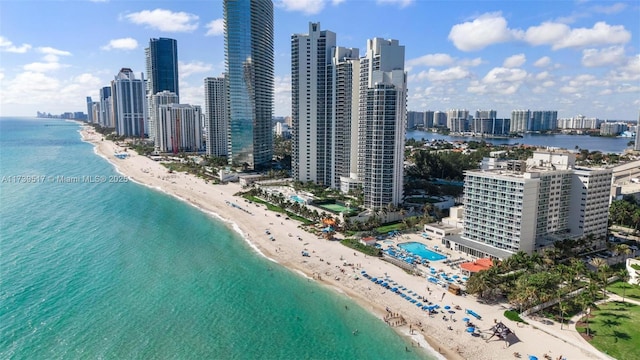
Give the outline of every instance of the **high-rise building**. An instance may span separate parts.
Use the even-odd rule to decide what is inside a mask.
[[[129,137],[143,137],[147,132],[148,125],[147,120],[147,103],[144,78],[136,79],[133,71],[129,68],[122,68],[111,84],[112,101],[116,132],[119,135]]]
[[[229,119],[229,148],[228,159],[230,164],[244,166],[249,169],[261,168],[269,164],[273,154],[273,143],[272,124],[274,93],[274,38],[273,4],[271,0],[246,0],[242,1],[224,0],[225,55],[227,86],[227,99]]]
[[[320,23],[309,23],[309,32],[305,34],[294,34],[291,38],[291,56],[292,130],[292,175],[294,179],[304,182],[311,181],[323,185],[332,186],[331,174],[333,165],[331,161],[333,140],[333,120],[330,105],[332,82],[331,73],[328,68],[332,61],[332,52],[336,45],[336,34],[330,31],[320,29]]]
[[[530,254],[557,241],[591,235],[602,238],[607,234],[608,211],[612,174],[612,169],[579,168],[575,166],[575,154],[564,151],[538,151],[527,161],[484,159],[482,170],[466,171],[464,187],[464,228],[462,234],[445,238],[446,246],[477,257],[507,258],[520,250]]]
[[[552,111],[547,110],[543,111],[533,111],[531,114],[531,119],[529,131],[539,132],[537,131],[551,131],[557,129],[557,111]]]
[[[152,38],[149,42],[149,47],[145,49],[147,77],[147,94],[150,96],[163,91],[167,91],[175,93],[179,97],[178,59],[177,42],[175,39],[165,38]]]
[[[149,96],[150,103],[149,110],[150,108],[149,125],[149,139],[154,141],[159,135],[159,125],[158,121],[159,117],[159,108],[161,105],[174,104],[178,104],[179,100],[177,94],[166,90],[164,90]],[[156,150],[159,150],[159,144],[155,143]]]
[[[356,188],[360,183],[357,178],[358,132],[359,108],[359,85],[360,67],[359,50],[355,48],[335,47],[330,66],[333,85],[329,87],[331,95],[331,108],[330,112],[333,119],[333,141],[331,163],[331,183],[327,184],[334,188],[340,188],[345,194]]]
[[[425,114],[424,112],[412,111],[408,111],[407,114],[407,128],[412,129],[418,127],[424,127],[425,125]]]
[[[434,111],[433,118],[435,128],[436,127],[447,127],[447,115],[445,112],[439,111]]]
[[[428,128],[427,129],[435,127],[434,126],[434,111],[431,111],[429,110],[424,112],[425,115],[424,120],[424,128]]]
[[[447,126],[450,131],[453,132],[459,133],[467,131],[468,127],[469,111],[465,109],[466,110],[454,109],[448,109],[447,112]]]
[[[531,120],[531,110],[513,110],[511,114],[511,133],[524,133],[529,131]]]
[[[205,101],[205,110],[206,114],[205,118],[206,130],[206,151],[207,155],[218,156],[226,156],[228,152],[228,128],[226,88],[224,77],[208,77],[204,79]]]
[[[156,141],[159,152],[171,152],[175,153],[182,152],[198,152],[204,150],[202,134],[202,114],[201,107],[196,105],[180,104],[167,104],[158,106],[158,136]]]
[[[99,121],[98,121],[101,126],[109,128],[115,128],[112,108],[111,87],[107,86],[100,89],[100,102]]]
[[[93,102],[91,97],[89,96],[86,97],[87,117],[87,122],[92,123],[94,122],[93,113]]]
[[[364,199],[364,206],[369,209],[378,209],[390,205],[397,205],[402,202],[403,186],[403,171],[406,119],[407,75],[404,69],[404,46],[399,45],[398,40],[389,40],[374,38],[367,41],[366,55],[360,59],[360,69],[358,149],[358,177],[362,184]]]

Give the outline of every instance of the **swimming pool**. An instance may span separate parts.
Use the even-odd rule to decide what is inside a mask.
[[[289,197],[293,200],[301,204],[306,204],[306,203],[305,199],[302,198],[297,195],[293,195]]]
[[[440,261],[446,259],[446,256],[435,252],[428,249],[424,244],[416,242],[408,242],[406,243],[401,243],[397,245],[397,246],[410,253],[419,256],[424,259],[431,261]]]

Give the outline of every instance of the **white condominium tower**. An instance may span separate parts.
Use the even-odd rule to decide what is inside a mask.
[[[511,114],[511,120],[510,124],[512,133],[524,133],[529,131],[531,119],[531,110],[513,110]]]
[[[115,128],[118,135],[129,137],[142,137],[148,133],[147,112],[147,103],[144,78],[136,79],[133,71],[129,68],[122,68],[111,84],[111,91],[114,121]]]
[[[360,59],[359,115],[358,128],[358,177],[362,184],[364,196],[364,206],[369,209],[379,209],[390,204],[397,205],[402,202],[403,188],[403,172],[406,119],[407,75],[404,69],[404,46],[399,45],[398,40],[387,40],[380,38],[374,38],[367,41],[366,55]]]
[[[458,133],[467,131],[467,124],[469,116],[469,111],[465,109],[462,110],[458,109],[448,109],[447,112],[447,125],[448,129],[452,132],[458,132]]]
[[[330,31],[320,29],[320,23],[309,23],[309,34],[295,34],[291,36],[292,122],[292,177],[298,181],[305,182],[311,181],[323,185],[332,186],[332,181],[331,177],[333,165],[331,159],[333,141],[332,134],[333,126],[329,99],[331,95],[331,81],[329,69],[332,58],[332,52],[336,45],[336,34]]]
[[[168,104],[159,106],[158,117],[159,130],[156,142],[160,152],[171,152],[175,153],[182,152],[198,152],[204,150],[201,125],[202,121],[202,116],[201,107],[196,105],[180,104]]]
[[[330,68],[332,81],[331,116],[333,120],[333,140],[331,161],[333,165],[331,169],[332,174],[330,187],[339,188],[345,193],[355,188],[350,185],[359,185],[357,178],[358,132],[359,106],[359,75],[360,69],[359,50],[354,48],[335,47]]]
[[[612,174],[612,169],[576,168],[575,163],[575,154],[567,152],[539,151],[528,161],[499,160],[491,158],[483,160],[483,170],[466,171],[464,189],[464,229],[462,234],[445,238],[445,246],[479,257],[506,258],[520,250],[530,254],[557,241],[593,234],[596,238],[606,236],[607,230],[609,198]]]
[[[149,108],[151,113],[149,119],[149,138],[155,142],[156,139],[159,135],[158,116],[159,110],[159,106],[164,105],[171,104],[175,104],[179,103],[178,95],[173,92],[167,91],[165,90],[149,96],[150,102]],[[159,150],[159,144],[155,143],[156,150]]]
[[[228,122],[226,98],[226,86],[224,77],[208,77],[204,79],[205,99],[205,110],[206,114],[205,118],[206,130],[206,154],[213,156],[226,156],[228,151]]]

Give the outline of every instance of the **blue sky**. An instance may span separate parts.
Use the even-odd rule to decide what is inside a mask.
[[[408,106],[410,110],[495,109],[500,117],[509,117],[512,109],[558,110],[558,117],[571,117],[579,114],[602,119],[636,120],[640,107],[640,1],[537,1],[323,0],[274,0],[275,34],[275,116],[285,116],[290,114],[290,35],[296,33],[307,33],[309,21],[321,22],[321,28],[335,32],[339,46],[359,48],[362,55],[368,38],[379,37],[395,39],[405,46],[409,93]],[[169,37],[178,41],[181,102],[203,106],[203,79],[208,76],[218,76],[224,71],[224,46],[221,1],[146,1],[88,0],[60,1],[0,0],[0,116],[33,116],[37,110],[57,114],[67,111],[86,111],[85,96],[97,98],[99,88],[108,85],[122,66],[132,68],[137,75],[144,71],[144,50],[150,38]]]

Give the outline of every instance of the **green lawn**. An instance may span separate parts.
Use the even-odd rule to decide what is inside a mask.
[[[616,281],[618,282],[613,283],[607,287],[608,291],[615,293],[623,297],[623,290],[624,292],[624,297],[639,300],[640,298],[640,286],[636,285],[632,285],[625,283],[621,281]]]
[[[589,319],[589,331],[592,338],[589,342],[597,349],[619,360],[631,360],[638,359],[638,349],[640,349],[640,306],[627,303],[615,302],[609,302],[599,306],[598,309],[592,309],[591,316]],[[586,333],[586,324],[581,322],[576,325],[579,332]]]
[[[374,230],[380,234],[386,234],[391,231],[399,230],[403,230],[405,226],[403,223],[400,222],[389,224],[387,224],[379,227]]]

